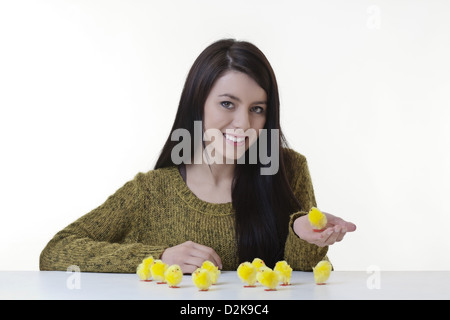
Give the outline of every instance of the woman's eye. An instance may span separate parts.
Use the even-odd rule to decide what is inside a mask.
[[[222,107],[229,109],[232,107],[232,103],[228,101],[224,101],[222,102],[221,103]]]
[[[259,114],[264,113],[264,109],[262,107],[256,106],[257,107],[252,107],[252,108],[251,110],[256,113]]]

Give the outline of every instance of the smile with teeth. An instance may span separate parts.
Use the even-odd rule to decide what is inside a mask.
[[[226,139],[227,140],[231,142],[239,144],[243,142],[244,142],[246,137],[245,136],[241,137],[237,137],[233,135],[230,135],[225,133],[224,136]]]

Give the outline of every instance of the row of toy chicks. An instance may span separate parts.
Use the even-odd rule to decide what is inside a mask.
[[[179,265],[175,264],[170,266],[158,259],[155,259],[151,256],[142,261],[137,268],[136,272],[141,281],[150,281],[155,280],[159,284],[167,283],[170,288],[178,288],[178,284],[182,282],[183,274]],[[207,291],[211,285],[216,284],[221,273],[217,266],[215,266],[211,261],[205,261],[200,268],[196,269],[192,274],[192,280],[195,286],[201,291]]]
[[[243,283],[245,283],[244,287],[256,287],[256,281],[266,287],[265,291],[275,291],[277,286],[281,283],[282,286],[290,285],[290,281],[292,272],[292,269],[286,261],[281,261],[277,262],[273,270],[265,265],[264,261],[259,258],[255,258],[252,262],[244,262],[240,264],[237,270],[237,274]],[[331,264],[325,260],[318,263],[313,269],[314,276],[316,284],[320,285],[325,284],[329,277],[332,269]]]

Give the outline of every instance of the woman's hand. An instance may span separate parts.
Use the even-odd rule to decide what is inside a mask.
[[[352,232],[356,230],[356,225],[350,222],[347,222],[340,218],[328,213],[323,212],[327,218],[327,222],[326,229],[321,232],[314,232],[312,227],[309,222],[307,215],[299,217],[294,221],[293,228],[295,233],[302,239],[308,242],[316,245],[320,247],[328,246],[338,242],[342,241],[347,232]]]
[[[215,265],[222,269],[222,262],[220,258],[216,252],[212,248],[190,241],[188,241],[183,243],[176,246],[172,247],[166,249],[161,256],[161,260],[165,263],[170,265],[174,264],[178,264],[182,270],[183,273],[192,273],[203,264],[204,261],[209,260]]]

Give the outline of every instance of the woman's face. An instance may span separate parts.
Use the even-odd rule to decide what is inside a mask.
[[[207,98],[204,107],[204,126],[205,132],[204,139],[207,146],[204,152],[208,153],[209,158],[214,157],[215,163],[234,163],[236,159],[240,158],[250,146],[256,141],[261,129],[263,129],[266,121],[267,103],[267,96],[265,91],[250,77],[243,73],[235,71],[228,71],[216,81]]]

